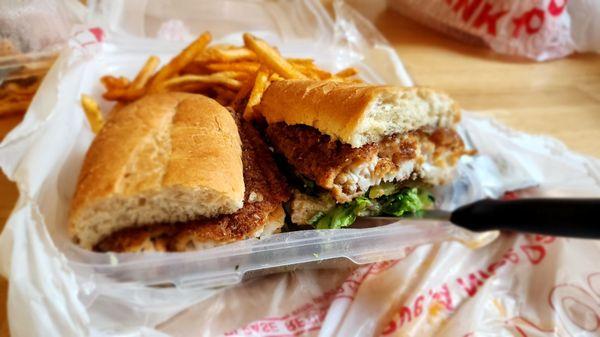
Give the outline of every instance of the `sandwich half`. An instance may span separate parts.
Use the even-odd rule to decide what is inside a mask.
[[[239,121],[236,116],[212,99],[199,95],[179,93],[167,93],[147,96],[111,114],[89,149],[84,162],[71,208],[69,220],[70,233],[74,241],[85,248],[103,251],[129,252],[150,251],[183,251],[204,248],[278,231],[284,221],[283,203],[290,197],[287,187],[266,146],[252,126]]]
[[[319,228],[337,228],[349,225],[359,215],[401,215],[417,212],[430,203],[426,190],[430,186],[443,184],[451,178],[456,163],[465,152],[464,145],[454,127],[461,117],[456,103],[445,94],[426,88],[408,88],[328,81],[296,80],[285,80],[272,83],[264,93],[258,109],[267,122],[266,134],[275,151],[283,157],[287,170],[295,178],[297,190],[291,203],[291,219],[293,223],[315,225]]]

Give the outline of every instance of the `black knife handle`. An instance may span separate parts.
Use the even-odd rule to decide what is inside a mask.
[[[500,230],[508,230],[558,236],[600,239],[600,199],[523,199],[507,201],[485,199],[461,207],[452,212],[450,222],[473,231]]]

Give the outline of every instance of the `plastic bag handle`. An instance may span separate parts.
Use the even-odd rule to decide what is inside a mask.
[[[450,221],[455,224],[473,231],[502,230],[509,230],[558,236],[600,239],[600,199],[524,199],[508,201],[485,199],[458,208],[451,214]]]

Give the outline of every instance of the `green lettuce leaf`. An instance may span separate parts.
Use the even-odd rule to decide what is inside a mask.
[[[380,201],[381,205],[381,213],[383,214],[401,217],[407,214],[419,214],[424,209],[430,206],[432,202],[427,193],[421,191],[417,188],[407,188],[397,193],[387,196],[382,197]]]
[[[399,192],[388,195],[383,194],[381,197],[376,198],[360,197],[356,198],[350,202],[338,205],[327,213],[321,212],[316,213],[308,222],[318,229],[337,229],[349,226],[356,221],[357,216],[373,216],[382,215],[403,216],[417,214],[432,204],[433,198],[425,191],[415,188],[396,188]],[[386,191],[391,191],[391,186],[385,186]],[[378,191],[373,195],[379,195]],[[371,196],[371,193],[366,194]]]

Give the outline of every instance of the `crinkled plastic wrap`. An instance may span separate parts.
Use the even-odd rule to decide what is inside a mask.
[[[388,4],[399,12],[447,34],[468,42],[484,43],[499,53],[522,56],[540,61],[564,57],[576,51],[600,51],[600,2],[593,0],[503,0],[499,1],[471,0],[388,0]]]
[[[381,330],[394,319],[396,307],[418,295],[418,288],[394,278],[372,283],[374,288],[391,291],[369,294],[358,280],[407,264],[406,274],[427,283],[430,269],[451,277],[494,257],[491,252],[472,253],[461,244],[430,245],[453,239],[474,246],[485,245],[496,233],[476,235],[441,222],[406,220],[378,228],[284,233],[260,240],[250,240],[198,252],[151,254],[102,254],[85,251],[72,244],[66,236],[66,217],[83,156],[93,137],[78,101],[82,92],[101,99],[100,76],[107,73],[132,77],[150,53],[160,56],[163,63],[186,44],[179,39],[188,39],[209,28],[219,42],[241,43],[241,32],[250,31],[276,44],[285,56],[312,57],[324,67],[334,70],[350,65],[358,67],[367,81],[403,84],[411,83],[398,57],[375,29],[361,16],[340,2],[335,2],[336,20],[332,20],[317,1],[200,1],[187,3],[137,0],[94,2],[90,29],[75,35],[47,76],[22,123],[11,132],[0,146],[0,165],[8,177],[18,183],[20,198],[0,237],[0,270],[9,280],[9,317],[12,336],[102,336],[111,335],[132,336],[197,335],[204,330],[207,337],[221,334],[275,336],[257,328],[252,321],[279,317],[279,324],[297,332],[282,332],[279,336],[309,334],[365,336]],[[513,132],[484,119],[465,114],[460,128],[467,143],[479,150],[479,155],[461,161],[454,184],[435,190],[439,207],[447,209],[485,197],[497,197],[510,190],[538,187],[535,191],[599,195],[599,162],[573,153],[554,141]],[[443,246],[460,263],[449,271],[445,259],[414,259],[416,251],[441,252]],[[251,280],[225,292],[221,289],[247,279],[292,269],[306,269],[297,273]],[[359,305],[332,301],[336,293],[348,300],[361,295],[385,303],[369,302]],[[346,279],[347,269],[318,272],[310,269],[362,265]],[[252,285],[272,281],[273,291],[260,285],[252,291]],[[108,111],[110,104],[101,100],[103,111]],[[280,317],[298,318],[291,323]],[[597,247],[584,252],[598,254]],[[463,258],[461,254],[472,254],[473,258]],[[500,278],[490,276],[502,285]]]

